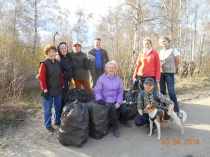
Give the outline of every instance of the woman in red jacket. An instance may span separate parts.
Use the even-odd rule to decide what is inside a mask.
[[[64,83],[62,75],[61,68],[59,62],[55,59],[56,53],[56,47],[53,46],[49,44],[45,46],[44,53],[45,54],[47,59],[41,63],[39,70],[39,76],[40,84],[42,91],[42,96],[44,111],[44,124],[48,131],[51,132],[54,130],[51,124],[51,119],[52,113],[51,111],[52,105],[54,102],[54,108],[55,112],[54,119],[54,124],[56,125],[60,125],[61,104],[62,102],[62,91],[64,87]]]
[[[136,80],[136,78],[139,82],[141,90],[144,90],[143,84],[144,84],[145,79],[149,77],[154,79],[156,82],[157,84],[160,80],[160,61],[159,56],[157,51],[152,48],[152,42],[149,38],[145,38],[143,41],[143,45],[144,49],[140,53],[137,60],[136,65],[135,71],[134,72],[133,79]]]

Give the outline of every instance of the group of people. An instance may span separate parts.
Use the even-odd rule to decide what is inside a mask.
[[[110,61],[106,50],[101,48],[101,39],[97,37],[94,41],[96,47],[89,51],[87,55],[81,51],[82,46],[78,41],[73,43],[73,52],[68,52],[67,44],[63,42],[58,45],[58,53],[56,56],[56,48],[51,45],[46,45],[44,52],[47,58],[43,63],[42,61],[39,71],[39,76],[42,93],[42,97],[44,109],[44,124],[48,131],[52,131],[54,130],[51,124],[51,111],[52,103],[54,102],[55,113],[54,120],[54,125],[60,125],[60,118],[62,107],[62,97],[69,89],[70,83],[73,82],[73,88],[83,88],[88,91],[90,100],[93,98],[93,90],[94,92],[94,97],[100,105],[110,104],[110,121],[113,128],[113,134],[116,138],[120,136],[118,121],[117,111],[121,112],[121,121],[124,126],[130,128],[133,126],[128,121],[128,115],[131,109],[123,103],[123,88],[121,79],[116,75],[117,67],[117,63],[114,61]],[[173,110],[179,114],[179,108],[174,87],[174,74],[179,63],[179,54],[178,50],[172,47],[170,43],[170,39],[166,36],[160,37],[160,43],[163,48],[159,53],[152,48],[152,41],[148,38],[143,39],[143,49],[140,53],[136,63],[136,67],[134,72],[133,79],[138,80],[141,90],[137,100],[137,107],[139,115],[135,118],[135,123],[137,126],[141,126],[149,122],[148,115],[143,113],[144,107],[149,103],[155,103],[157,106],[163,103],[169,108],[165,118],[169,120]],[[92,90],[91,90],[89,79],[89,74],[91,74],[93,82]],[[155,89],[158,83],[160,84],[160,92]],[[166,96],[166,86],[167,86],[170,99]]]

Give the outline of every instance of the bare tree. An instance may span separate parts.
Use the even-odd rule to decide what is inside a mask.
[[[75,32],[76,40],[81,42],[83,43],[87,41],[87,36],[88,28],[87,24],[88,20],[90,20],[92,18],[92,14],[90,13],[91,14],[87,14],[85,10],[83,9],[85,8],[79,8],[78,11],[77,9],[75,13],[77,21],[74,25],[73,30],[74,34]]]

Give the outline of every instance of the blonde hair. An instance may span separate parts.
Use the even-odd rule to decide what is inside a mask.
[[[170,44],[171,40],[168,36],[164,35],[165,36],[161,36],[159,40],[160,43],[160,40],[164,39],[168,41]]]
[[[118,68],[117,65],[116,61],[113,60],[108,62],[105,64],[105,69],[110,65],[114,65],[116,69]]]
[[[143,41],[144,42],[145,41],[149,41],[152,46],[152,42],[151,39],[147,37],[148,38],[144,38]]]

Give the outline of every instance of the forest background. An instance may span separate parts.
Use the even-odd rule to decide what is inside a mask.
[[[88,42],[89,23],[94,22],[94,34],[92,38],[98,37],[102,39],[103,48],[106,49],[111,60],[116,60],[118,64],[118,75],[122,78],[124,89],[130,89],[131,79],[134,69],[137,56],[142,49],[142,40],[146,37],[150,37],[153,42],[153,48],[160,51],[161,47],[159,45],[158,39],[163,35],[168,35],[171,39],[171,43],[179,50],[182,63],[179,68],[177,77],[184,79],[195,77],[210,77],[210,15],[207,8],[210,4],[210,0],[121,0],[115,7],[107,9],[107,14],[101,15],[99,20],[94,21],[94,14],[86,11],[85,7],[78,7],[75,12],[61,7],[57,0],[0,0],[0,81],[0,122],[13,120],[21,116],[22,112],[27,110],[40,102],[40,89],[39,82],[35,77],[38,72],[39,62],[44,60],[43,49],[46,44],[50,43],[56,45],[60,42],[65,41],[68,45],[70,52],[73,41],[77,40],[81,42],[83,46],[83,51],[86,52],[93,47]],[[73,22],[68,17],[73,14],[76,20]],[[15,111],[21,111],[16,114],[11,114]],[[43,36],[43,31],[49,32]],[[71,5],[71,0],[68,4]]]

